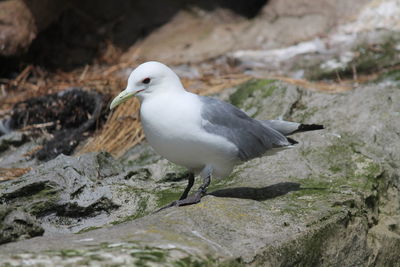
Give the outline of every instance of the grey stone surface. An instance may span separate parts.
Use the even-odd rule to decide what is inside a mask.
[[[393,249],[400,246],[398,234],[399,198],[397,168],[400,148],[397,141],[400,130],[397,123],[400,99],[399,82],[386,80],[361,86],[352,91],[337,95],[312,92],[273,80],[253,80],[242,86],[230,96],[231,101],[261,119],[281,117],[302,122],[325,124],[327,130],[293,135],[300,144],[275,156],[259,158],[238,166],[228,179],[212,181],[210,193],[197,205],[168,209],[156,214],[148,214],[178,196],[185,186],[184,171],[178,168],[178,175],[174,175],[174,167],[159,159],[147,147],[135,148],[142,156],[126,155],[122,164],[105,154],[88,154],[77,158],[61,156],[26,175],[18,182],[8,182],[9,186],[0,185],[2,201],[22,206],[23,197],[18,195],[32,184],[40,185],[50,191],[56,189],[58,215],[71,218],[46,224],[42,217],[37,217],[46,231],[45,236],[2,245],[0,263],[22,264],[24,256],[36,264],[50,262],[56,265],[83,263],[116,264],[120,263],[175,264],[185,262],[209,264],[244,264],[269,266],[316,265],[393,265],[400,260]],[[83,233],[58,235],[63,232],[83,229],[95,221],[99,223],[90,226],[105,226],[100,229],[87,228]],[[126,221],[110,227],[112,220]]]
[[[38,161],[34,157],[30,157],[29,154],[37,148],[41,143],[43,138],[38,138],[35,140],[29,138],[24,132],[12,131],[8,133],[0,136],[0,168],[21,168],[30,167],[38,165]]]
[[[29,238],[42,235],[44,231],[35,217],[25,212],[18,209],[14,210],[11,209],[5,205],[0,205],[0,219],[2,222],[0,226],[0,244],[20,239]]]
[[[23,144],[26,140],[27,139],[25,135],[23,133],[19,132],[11,132],[0,136],[0,152],[2,152],[6,150],[11,146],[19,146]]]
[[[3,182],[0,186],[0,203],[4,204],[13,209],[22,208],[27,212],[38,218],[47,235],[54,233],[75,233],[85,229],[90,229],[110,223],[119,223],[125,220],[141,216],[156,208],[160,197],[155,193],[162,192],[165,188],[163,178],[170,188],[170,183],[175,184],[186,177],[182,169],[180,179],[179,168],[171,165],[164,160],[155,164],[146,165],[141,167],[137,164],[143,164],[147,154],[152,152],[144,152],[139,162],[130,162],[131,167],[125,167],[106,153],[90,153],[78,157],[60,156],[55,159],[37,167],[31,172],[16,180]],[[16,233],[14,239],[19,238]]]
[[[385,68],[390,68],[399,64],[400,60],[398,43],[400,39],[400,34],[398,30],[393,30],[389,28],[358,32],[333,33],[322,39],[318,38],[299,43],[295,45],[277,49],[255,50],[240,50],[227,55],[238,64],[241,68],[246,69],[250,73],[258,75],[275,74],[289,76],[296,78],[303,78],[315,80],[328,79],[341,79],[352,78],[357,80],[357,75],[364,74],[369,74],[380,71]]]
[[[222,7],[209,12],[199,9],[183,10],[178,13],[167,23],[152,33],[140,43],[133,45],[123,56],[123,60],[134,60],[139,57],[141,61],[156,60],[169,64],[204,63],[215,58],[224,57],[230,52],[251,49],[274,49],[288,46],[320,36],[324,36],[338,25],[348,22],[362,10],[370,0],[354,0],[350,3],[345,0],[337,0],[334,5],[328,0],[280,1],[268,1],[255,18],[249,19]],[[215,68],[207,70],[207,67],[195,64],[205,72],[216,72]],[[136,52],[138,48],[141,52],[138,56]]]
[[[265,9],[266,16],[273,16],[277,13],[275,24],[280,20],[287,19],[291,20],[309,18],[313,23],[310,27],[311,31],[323,28],[319,33],[315,33],[302,39],[298,39],[292,43],[281,44],[280,46],[258,46],[250,48],[241,47],[226,55],[244,70],[255,75],[280,75],[317,80],[326,79],[338,80],[345,79],[353,79],[357,81],[360,75],[380,72],[384,69],[398,65],[400,61],[399,52],[399,19],[400,3],[396,0],[382,0],[351,2],[345,1],[337,1],[334,5],[330,5],[329,1],[313,1],[305,0],[293,2],[284,0],[285,1],[272,1]],[[293,27],[288,27],[277,32],[281,37],[286,35]],[[298,34],[309,31],[307,27],[297,30]],[[335,18],[339,20],[332,25],[329,21]],[[293,23],[299,27],[301,24]]]

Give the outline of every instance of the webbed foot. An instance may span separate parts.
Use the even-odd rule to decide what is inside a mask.
[[[157,210],[155,213],[157,213],[162,210],[172,207],[176,207],[190,205],[196,204],[200,202],[202,197],[206,195],[206,194],[199,190],[195,194],[191,195],[184,199],[181,199],[174,201],[167,205]]]
[[[200,202],[202,197],[206,195],[207,189],[210,183],[211,179],[211,173],[206,177],[204,178],[204,182],[196,192],[195,194],[188,196],[187,197],[188,193],[194,182],[194,175],[190,175],[188,181],[188,185],[184,192],[180,198],[179,200],[174,201],[171,203],[157,210],[155,213],[157,213],[162,210],[172,207],[176,207],[190,205],[196,204]]]

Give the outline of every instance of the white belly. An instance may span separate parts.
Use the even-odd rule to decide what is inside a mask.
[[[208,133],[201,127],[202,120],[201,115],[201,104],[196,95],[184,92],[184,96],[174,97],[174,95],[153,97],[151,100],[143,102],[141,108],[141,118],[144,131],[148,142],[155,150],[158,153],[170,161],[183,166],[195,172],[199,172],[209,165],[213,170],[213,174],[217,177],[223,177],[229,175],[236,161],[237,150],[236,146],[223,137]]]

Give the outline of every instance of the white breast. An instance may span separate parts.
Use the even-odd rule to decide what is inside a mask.
[[[207,165],[212,167],[215,176],[224,176],[229,175],[235,163],[237,152],[236,146],[223,137],[208,133],[202,128],[201,107],[202,104],[197,95],[192,94],[185,91],[172,94],[160,94],[152,97],[142,102],[141,111],[141,118],[144,131],[147,139],[150,144],[158,153],[172,162],[185,167],[195,172],[199,172]]]

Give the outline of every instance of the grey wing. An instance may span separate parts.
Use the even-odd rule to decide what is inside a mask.
[[[299,128],[301,124],[299,123],[286,121],[280,120],[259,120],[263,125],[267,126],[276,130],[286,136],[294,133],[299,130]]]
[[[231,104],[209,97],[199,96],[203,105],[202,108],[203,128],[208,132],[222,136],[226,138],[237,146],[239,150],[239,155],[240,160],[244,161],[261,156],[266,153],[268,149],[283,147],[291,145],[290,141],[283,135],[267,125],[263,125],[260,121],[251,118],[245,113]]]

